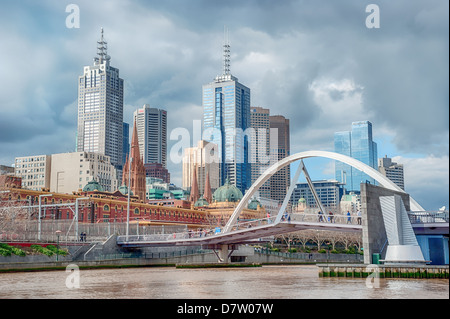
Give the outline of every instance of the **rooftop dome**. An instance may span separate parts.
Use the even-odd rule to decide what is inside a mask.
[[[197,200],[194,205],[194,207],[204,207],[209,205],[209,204],[203,196]]]
[[[83,189],[83,191],[89,192],[93,191],[97,191],[95,190],[102,192],[104,191],[102,186],[94,179],[90,180]]]
[[[298,201],[298,203],[306,203],[306,199],[304,198],[300,198]]]
[[[224,185],[220,187],[214,192],[213,197],[213,201],[218,202],[236,202],[240,201],[243,197],[243,195],[241,191],[235,186],[229,183],[229,181],[227,178]]]
[[[124,195],[128,195],[128,187],[125,185],[121,185],[123,186],[120,186],[118,190]],[[130,195],[134,195],[132,191],[131,190]]]
[[[261,206],[261,203],[255,198],[253,198],[248,205],[248,209],[255,210],[259,209],[258,208],[258,206]]]

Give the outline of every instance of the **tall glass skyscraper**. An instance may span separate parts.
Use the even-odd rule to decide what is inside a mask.
[[[204,112],[203,123],[203,134],[204,140],[217,144],[219,153],[220,165],[220,184],[222,185],[227,179],[244,193],[251,185],[251,169],[248,156],[249,136],[245,135],[245,131],[250,125],[250,89],[239,82],[237,78],[230,74],[229,45],[226,41],[224,45],[224,66],[223,75],[216,77],[213,82],[203,86],[202,104]]]
[[[119,78],[119,69],[110,66],[110,57],[107,53],[107,42],[104,40],[102,28],[101,33],[101,39],[97,43],[97,55],[92,66],[85,66],[83,75],[79,77],[78,86],[78,119],[77,142],[77,152],[82,151],[100,153],[110,157],[111,164],[120,169],[122,165],[123,139],[123,79]]]
[[[377,158],[377,144],[373,141],[372,132],[372,123],[368,121],[352,122],[352,132],[336,132],[334,135],[334,140],[335,152],[354,158],[375,169],[378,169]],[[363,183],[368,182],[372,184],[376,184],[376,181],[372,178],[358,170],[346,164],[336,161],[335,164],[335,177],[339,182],[347,184],[345,185],[346,191],[360,193],[360,184]]]

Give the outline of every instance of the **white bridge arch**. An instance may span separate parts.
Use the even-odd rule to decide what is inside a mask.
[[[227,232],[231,230],[236,221],[243,209],[247,206],[249,201],[258,189],[272,176],[284,167],[297,161],[301,161],[300,165],[291,184],[277,217],[278,222],[290,198],[292,191],[296,184],[301,171],[303,170],[311,187],[309,177],[303,163],[303,159],[307,158],[318,157],[326,158],[339,161],[349,165],[361,171],[377,181],[384,187],[388,189],[404,193],[407,193],[386,177],[371,167],[353,158],[337,153],[325,151],[306,151],[304,152],[296,153],[281,160],[270,167],[259,177],[245,194],[226,224],[223,231]],[[424,210],[410,195],[410,205],[412,211],[424,211]]]

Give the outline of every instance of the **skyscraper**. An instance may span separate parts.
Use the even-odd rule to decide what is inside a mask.
[[[273,151],[275,151],[276,160],[279,161],[290,155],[290,128],[289,119],[287,119],[283,116],[279,115],[275,115],[273,116],[269,116],[270,130],[276,130],[277,133],[275,138],[277,138],[277,143],[270,143],[273,145],[277,145],[277,149]],[[274,200],[283,201],[287,193],[287,191],[290,185],[290,166],[288,165],[281,169],[270,178],[270,198]]]
[[[234,185],[243,192],[251,186],[251,170],[248,158],[248,148],[249,138],[244,132],[250,125],[250,89],[239,82],[237,78],[230,74],[230,46],[228,40],[225,40],[224,46],[223,75],[215,77],[214,81],[203,86],[202,103],[204,112],[203,123],[203,135],[205,140],[212,142],[218,145],[219,156],[220,160],[220,183],[223,184],[228,177],[230,183]]]
[[[334,140],[335,152],[341,154],[354,158],[377,170],[377,144],[373,141],[372,130],[372,123],[368,121],[360,121],[358,122],[352,122],[352,132],[336,132],[334,135]],[[346,184],[346,190],[358,193],[360,192],[360,184],[362,183],[369,182],[373,184],[376,184],[375,180],[364,173],[348,165],[336,161],[335,166],[335,178],[340,182]]]
[[[388,178],[398,186],[404,190],[405,190],[404,179],[404,173],[403,164],[398,164],[392,161],[392,159],[386,156],[383,158],[379,158],[378,161],[378,171],[382,174],[386,176]]]
[[[251,107],[250,116],[250,126],[255,130],[255,134],[251,138],[251,148],[250,153],[253,160],[251,164],[251,184],[253,184],[270,165],[270,161],[266,161],[264,157],[270,158],[270,123],[269,118],[271,110],[260,107]],[[270,182],[265,182],[259,189],[259,196],[265,198],[270,198]]]
[[[140,152],[143,159],[144,164],[153,163],[160,163],[165,168],[167,168],[167,111],[161,109],[153,108],[146,104],[142,107],[134,112],[134,120],[136,121]]]
[[[185,148],[182,163],[182,187],[186,189],[192,188],[193,180],[193,172],[195,172],[200,195],[204,194],[207,187],[207,181],[210,187],[215,190],[220,186],[219,181],[219,165],[215,153],[217,150],[217,145],[206,141],[200,140],[196,147],[189,148]]]
[[[82,151],[100,153],[109,156],[113,165],[120,168],[122,164],[123,140],[123,80],[119,76],[119,69],[115,68],[110,65],[110,57],[107,53],[107,43],[104,39],[103,32],[101,28],[101,37],[97,47],[97,57],[94,58],[94,64],[90,66],[85,66],[83,75],[79,77],[78,86],[78,119],[77,142],[77,152]]]

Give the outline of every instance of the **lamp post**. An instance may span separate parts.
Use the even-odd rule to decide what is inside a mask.
[[[56,231],[57,237],[57,244],[56,257],[56,261],[58,261],[59,251],[59,239],[61,231],[59,230]]]
[[[127,213],[126,232],[126,238],[128,241],[129,231],[129,227],[130,209],[130,200],[131,186],[130,188],[131,180],[131,164],[133,160],[133,157],[130,157],[129,163],[128,182],[127,192],[128,197],[127,204]],[[130,153],[131,155],[131,150]]]
[[[39,205],[38,222],[38,240],[41,240],[41,199],[42,197],[53,196],[53,194],[42,194],[44,195],[39,195]]]
[[[87,200],[91,198],[87,197],[84,197],[82,198],[77,198],[76,201],[75,210],[75,214],[74,219],[76,220],[75,229],[75,241],[77,240],[79,233],[78,235],[79,227],[79,211],[78,204],[79,206],[79,201],[83,200]]]

